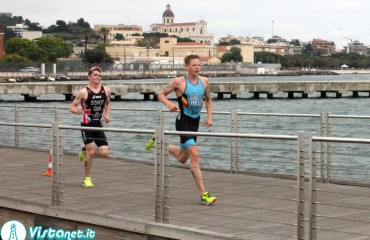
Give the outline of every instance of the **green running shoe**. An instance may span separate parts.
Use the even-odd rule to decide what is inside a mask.
[[[216,202],[217,198],[215,196],[211,196],[208,192],[204,192],[201,197],[201,199],[202,203],[206,205],[210,205],[215,202]]]
[[[87,147],[83,146],[80,153],[79,154],[79,160],[82,161],[83,161],[86,156],[86,148]]]
[[[149,141],[148,142],[145,147],[145,150],[148,151],[153,148],[155,148],[155,139],[154,138]]]
[[[87,188],[93,188],[94,186],[94,185],[91,181],[91,177],[86,177],[83,182],[83,186]]]

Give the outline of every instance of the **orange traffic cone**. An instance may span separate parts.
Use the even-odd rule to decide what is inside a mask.
[[[44,176],[46,176],[51,177],[53,173],[52,172],[52,149],[50,149],[49,160],[48,164],[48,168],[47,171],[42,174]]]

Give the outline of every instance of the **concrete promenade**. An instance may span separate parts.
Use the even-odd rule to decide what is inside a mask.
[[[308,97],[308,94],[316,93],[320,93],[322,97],[326,97],[328,93],[335,93],[337,97],[342,97],[343,93],[351,92],[354,97],[358,96],[358,92],[370,93],[370,81],[366,80],[359,81],[279,81],[269,82],[265,81],[257,82],[237,82],[223,81],[211,82],[211,93],[215,93],[219,99],[223,98],[225,94],[230,94],[232,98],[236,98],[238,94],[245,93],[253,93],[255,98],[259,98],[260,94],[267,94],[267,98],[272,99],[274,94],[285,92],[288,93],[288,98],[294,98],[295,93],[301,94],[303,98]],[[19,94],[24,95],[26,101],[34,101],[43,94],[65,94],[66,100],[70,100],[86,83],[52,82],[39,82],[37,83],[6,83],[0,84],[0,94]],[[134,93],[143,94],[145,100],[149,100],[151,95],[156,96],[158,92],[167,86],[169,82],[159,82],[151,81],[149,82],[139,82],[109,83],[107,84],[110,88],[115,99],[120,100],[122,96],[128,93]]]
[[[154,186],[153,165],[149,164],[129,162],[118,159],[95,159],[92,174],[95,188],[87,189],[82,187],[82,163],[73,155],[63,155],[62,175],[63,187],[62,206],[51,206],[51,177],[45,177],[41,174],[46,171],[49,153],[35,151],[0,148],[0,226],[7,221],[17,218],[25,224],[70,229],[85,229],[89,227],[97,231],[97,239],[236,239],[277,240],[296,239],[297,233],[296,223],[295,180],[253,176],[210,171],[204,171],[204,182],[208,189],[218,196],[218,201],[212,206],[201,205],[197,191],[188,169],[171,166],[170,213],[169,224],[154,223]],[[367,187],[337,185],[333,184],[319,184],[318,188],[331,192],[351,192],[345,198],[346,202],[357,205],[357,209],[343,210],[338,202],[338,194],[325,194],[322,199],[328,204],[335,217],[340,217],[341,221],[318,220],[318,227],[331,227],[332,231],[318,232],[317,239],[332,239],[341,240],[370,239],[370,200],[364,194],[370,195]],[[363,219],[363,222],[356,221],[343,223],[343,219]],[[308,222],[305,226],[305,239],[308,239]],[[304,218],[308,218],[307,204]],[[328,214],[327,208],[323,208],[324,214]],[[310,196],[305,195],[307,203]]]

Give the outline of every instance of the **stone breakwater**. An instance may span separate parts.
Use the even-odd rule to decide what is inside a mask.
[[[70,81],[87,80],[86,73],[82,73],[77,75],[73,74],[62,75],[64,74],[52,75],[44,75],[20,76],[13,75],[5,76],[7,75],[0,76],[0,83],[9,83],[34,82],[57,81]],[[152,73],[144,72],[140,73],[128,74],[114,73],[104,72],[102,78],[108,80],[124,80],[147,79],[156,79],[171,78],[183,75],[187,73],[184,71],[173,71],[175,72],[159,73]],[[200,75],[207,77],[234,77],[257,76],[271,76],[271,74],[241,74],[232,70],[227,72],[204,72]],[[282,71],[272,76],[288,76],[311,75],[337,75],[337,73],[330,71]]]

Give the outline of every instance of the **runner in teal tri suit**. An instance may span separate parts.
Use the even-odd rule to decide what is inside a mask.
[[[199,75],[201,67],[199,56],[195,55],[190,55],[185,58],[185,67],[187,71],[187,75],[172,79],[168,87],[159,93],[158,98],[162,103],[166,105],[169,110],[173,112],[180,111],[176,119],[176,131],[188,131],[197,132],[199,127],[200,117],[203,102],[203,98],[205,98],[205,104],[207,111],[207,116],[204,124],[207,128],[213,126],[212,115],[212,104],[210,92],[209,80],[205,77]],[[202,173],[199,165],[200,159],[195,136],[180,136],[180,140],[181,144],[180,148],[173,145],[169,145],[169,153],[173,155],[180,163],[185,164],[190,156],[190,168],[201,196],[201,201],[208,206],[217,200],[216,196],[212,196],[204,189]],[[179,107],[167,99],[167,95],[172,92],[176,92]]]
[[[176,131],[192,131],[197,132],[199,127],[201,108],[202,110],[202,104],[203,98],[205,94],[205,88],[201,80],[198,76],[194,85],[186,76],[184,76],[185,82],[185,90],[183,94],[177,98],[180,111],[176,119]],[[189,147],[196,144],[196,136],[180,136],[180,140],[181,144],[180,149],[187,150],[189,149]]]

